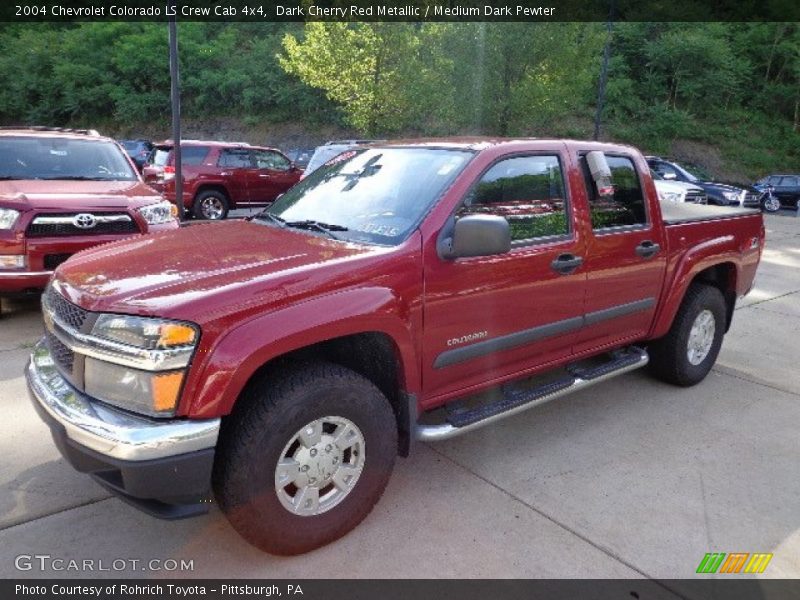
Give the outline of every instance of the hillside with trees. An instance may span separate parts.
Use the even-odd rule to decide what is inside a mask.
[[[312,143],[334,135],[397,137],[463,134],[590,137],[594,132],[604,51],[608,45],[608,66],[599,138],[631,143],[649,152],[669,154],[701,164],[717,176],[747,180],[768,172],[800,170],[800,25],[796,23],[615,23],[484,23],[366,24],[310,23],[227,24],[182,22],[179,26],[183,115],[189,131],[256,142],[283,143],[280,132],[299,132]],[[0,122],[94,127],[115,135],[147,134],[157,136],[168,133],[169,89],[166,24],[153,23],[6,24],[0,32]]]

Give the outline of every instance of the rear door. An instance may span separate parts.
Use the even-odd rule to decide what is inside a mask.
[[[643,176],[648,166],[643,160],[627,154],[605,154],[612,174],[613,194],[600,197],[592,179],[583,153],[579,157],[584,177],[584,189],[590,210],[590,221],[587,225],[587,250],[585,266],[587,275],[584,309],[584,327],[577,335],[575,353],[620,345],[624,342],[644,337],[652,324],[665,273],[666,250],[659,216],[652,214],[657,210],[655,192],[649,179]]]
[[[566,182],[566,155],[551,151],[506,156],[489,165],[464,197],[454,217],[478,214],[503,216],[509,221],[512,237],[512,249],[507,254],[446,260],[439,257],[432,246],[425,254],[425,333],[424,346],[426,405],[434,405],[471,387],[484,385],[489,380],[499,380],[570,356],[576,332],[581,326],[585,279],[585,272],[579,264],[584,252],[584,243],[573,226],[573,209]],[[555,263],[560,256],[565,264],[572,257],[574,266]]]
[[[234,208],[236,204],[246,204],[250,203],[249,188],[250,174],[254,170],[251,160],[249,148],[222,148],[220,152],[217,164],[218,174],[223,180],[228,191],[229,198],[233,204],[230,208]]]

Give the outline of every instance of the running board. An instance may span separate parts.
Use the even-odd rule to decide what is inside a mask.
[[[597,366],[589,367],[570,366],[566,368],[567,375],[552,382],[527,390],[506,390],[500,399],[474,408],[459,407],[447,411],[447,422],[438,424],[418,424],[415,431],[415,438],[420,441],[437,441],[449,439],[558,398],[647,365],[649,361],[648,352],[636,346],[613,352],[610,360]]]

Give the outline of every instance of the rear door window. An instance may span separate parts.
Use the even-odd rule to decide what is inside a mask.
[[[209,151],[209,147],[201,146],[189,146],[185,147],[181,146],[181,163],[184,165],[199,165],[204,161]]]
[[[222,149],[218,162],[218,166],[230,168],[252,168],[250,151],[245,149]]]
[[[592,180],[585,157],[581,159],[589,200],[592,226],[594,230],[599,230],[644,225],[648,223],[648,218],[645,199],[637,171],[633,162],[629,157],[606,155],[606,159],[611,170],[612,194],[600,197]]]

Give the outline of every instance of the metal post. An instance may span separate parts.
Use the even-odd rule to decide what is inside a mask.
[[[609,17],[607,23],[607,35],[604,50],[600,78],[598,85],[598,92],[593,137],[594,140],[599,140],[601,131],[602,113],[604,108],[608,75],[608,67],[609,63],[613,29],[614,8],[614,4],[612,0],[609,12]]]
[[[171,16],[168,23],[169,31],[169,58],[171,85],[172,140],[174,144],[173,153],[175,169],[175,194],[179,221],[183,221],[184,217],[183,189],[182,170],[181,147],[180,110],[180,80],[179,73],[176,16]],[[172,15],[176,14],[175,5],[175,0],[169,0]]]

